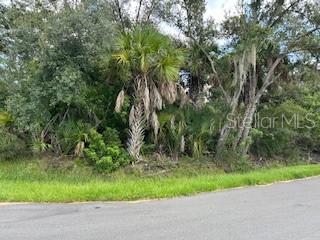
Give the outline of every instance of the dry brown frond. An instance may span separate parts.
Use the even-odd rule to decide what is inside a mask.
[[[134,90],[134,94],[137,101],[142,101],[142,100],[144,97],[144,87],[142,83],[142,79],[139,77],[137,77],[135,81]]]
[[[124,102],[125,95],[124,90],[121,90],[118,95],[116,101],[115,108],[115,112],[119,113],[120,112]]]
[[[188,103],[189,99],[188,95],[186,93],[184,88],[180,85],[178,86],[180,98],[180,107],[182,107],[186,105]]]
[[[148,86],[146,84],[144,91],[143,101],[144,109],[145,117],[147,121],[149,120],[150,112],[150,94]]]
[[[153,128],[155,137],[157,140],[158,132],[159,134],[160,124],[158,118],[158,117],[155,111],[154,111],[151,116],[150,123],[152,128]]]
[[[181,137],[180,146],[180,152],[183,153],[185,152],[185,140],[184,136]]]
[[[80,141],[76,146],[74,151],[74,155],[79,157],[80,156],[81,156],[83,152],[85,147],[85,143],[82,141]]]
[[[127,145],[127,149],[130,155],[134,157],[136,160],[140,160],[140,150],[143,144],[144,137],[145,123],[143,112],[141,105],[140,104],[132,107],[131,112],[132,112],[130,128],[129,133],[129,137]]]
[[[167,81],[160,83],[160,91],[162,96],[171,104],[172,104],[176,101],[177,95],[177,87],[175,82]]]
[[[155,84],[153,83],[151,86],[151,92],[152,96],[151,100],[152,104],[152,109],[162,110],[163,104],[162,98],[161,95],[158,90]]]
[[[172,116],[170,120],[170,126],[172,129],[175,128],[175,116]]]
[[[131,127],[134,122],[135,113],[135,109],[134,104],[131,108],[129,115],[129,127]]]

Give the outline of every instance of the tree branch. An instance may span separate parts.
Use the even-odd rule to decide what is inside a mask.
[[[279,15],[273,22],[269,24],[270,27],[274,27],[285,15],[286,13],[290,11],[291,7],[292,8],[302,0],[295,0],[297,1],[293,1],[285,10],[280,13],[280,17]]]
[[[141,8],[143,0],[140,0],[139,2],[138,9],[135,22],[138,23],[140,15]]]
[[[263,84],[259,91],[258,92],[255,98],[255,102],[258,102],[266,89],[273,83],[273,77],[275,69],[276,69],[281,62],[285,56],[286,55],[280,55],[274,62],[270,68],[266,76],[263,80]]]
[[[120,20],[122,28],[123,33],[125,30],[125,25],[123,19],[121,8],[119,1],[120,0],[114,0],[116,6],[116,10],[118,14],[118,16]]]
[[[189,36],[193,41],[196,44],[206,57],[210,63],[213,74],[217,80],[220,88],[227,102],[230,103],[231,101],[231,99],[229,95],[224,88],[221,82],[217,72],[215,66],[214,62],[211,57],[204,49],[196,40],[193,36]]]
[[[148,22],[149,20],[151,16],[151,15],[156,7],[157,5],[157,0],[155,0],[151,2],[149,7],[148,8],[147,14],[146,14],[147,16],[146,18]]]

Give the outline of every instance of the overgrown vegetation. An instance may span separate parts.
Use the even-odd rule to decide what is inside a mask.
[[[274,161],[288,164],[317,161],[320,150],[320,97],[319,93],[320,73],[320,6],[312,1],[301,0],[273,1],[244,1],[238,8],[238,14],[227,16],[221,24],[204,18],[206,4],[204,0],[186,1],[157,1],[151,0],[139,1],[136,13],[128,12],[129,1],[108,0],[55,1],[13,0],[8,4],[0,7],[0,161],[9,161],[21,156],[50,156],[53,160],[70,159],[81,162],[84,168],[89,167],[97,174],[108,174],[130,164],[134,166],[151,166],[151,161],[176,163],[187,157],[196,163],[201,158],[225,171],[246,171]],[[172,26],[184,37],[176,38],[162,33],[160,21]],[[163,194],[154,193],[153,197],[173,195],[170,191]],[[223,40],[224,46],[217,45],[218,40]],[[101,199],[116,199],[116,197],[101,197]],[[128,199],[136,198],[134,193]]]
[[[179,167],[172,169],[170,173],[164,173],[160,175],[150,176],[117,172],[107,176],[98,176],[89,169],[75,167],[68,170],[64,168],[63,170],[50,170],[42,171],[46,167],[42,161],[28,160],[30,161],[0,162],[0,201],[17,202],[64,202],[87,201],[104,201],[150,199],[164,198],[190,195],[196,193],[246,186],[269,184],[278,181],[290,180],[318,175],[320,174],[320,165],[316,165],[283,167],[261,169],[245,173],[234,173],[226,174],[217,169],[213,168],[208,169],[201,165],[197,169],[197,165],[184,163]]]

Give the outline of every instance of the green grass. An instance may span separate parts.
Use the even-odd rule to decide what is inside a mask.
[[[302,165],[258,170],[240,174],[205,173],[194,174],[190,176],[176,175],[143,178],[135,176],[120,175],[113,178],[95,176],[93,174],[75,170],[62,172],[44,171],[40,169],[38,165],[33,162],[4,163],[0,161],[0,202],[59,202],[92,201],[129,200],[147,199],[164,198],[191,195],[197,193],[244,186],[258,185],[313,176],[320,175],[320,165]]]

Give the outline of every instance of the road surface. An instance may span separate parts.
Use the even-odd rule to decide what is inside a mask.
[[[130,203],[126,202],[74,204],[42,204],[0,205],[0,240],[123,240],[157,240],[161,239],[172,240],[200,240],[204,239],[219,240],[320,240],[320,178],[313,178],[304,180],[258,187],[253,187],[202,194],[195,196],[172,199]]]

